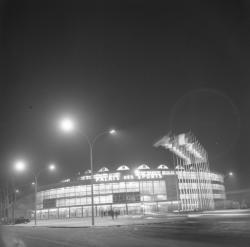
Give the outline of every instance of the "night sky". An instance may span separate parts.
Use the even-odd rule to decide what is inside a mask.
[[[27,160],[31,169],[37,170],[54,161],[58,166],[58,171],[55,175],[41,174],[40,183],[45,184],[75,175],[78,171],[82,172],[89,168],[89,153],[86,141],[81,134],[66,135],[59,132],[57,125],[59,118],[66,114],[76,119],[79,130],[91,136],[112,127],[120,130],[117,136],[105,136],[96,143],[94,154],[94,165],[96,170],[104,165],[112,169],[122,164],[137,165],[144,163],[154,167],[162,163],[171,164],[171,155],[165,150],[153,148],[153,143],[162,136],[170,131],[177,133],[192,131],[207,150],[211,169],[220,173],[235,172],[235,178],[226,178],[229,189],[246,188],[250,186],[250,151],[249,147],[250,133],[250,32],[250,5],[248,1],[175,1],[171,4],[167,0],[165,5],[159,5],[153,1],[119,1],[111,2],[91,1],[91,4],[84,4],[85,1],[54,1],[1,1],[0,44],[1,73],[0,78],[0,159],[2,181],[6,180],[11,165],[15,159],[20,158]],[[32,180],[30,172],[16,177],[16,181],[24,183]]]

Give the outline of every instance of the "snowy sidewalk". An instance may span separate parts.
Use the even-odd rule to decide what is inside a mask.
[[[95,217],[95,227],[113,226],[132,225],[156,223],[162,223],[175,220],[180,220],[186,217],[186,216],[174,214],[170,214],[172,215],[156,215],[134,216],[119,216],[116,220],[116,218],[112,219],[110,216],[102,217]],[[41,220],[37,221],[37,226],[46,227],[76,228],[79,227],[90,227],[91,225],[91,218],[89,217],[87,218],[81,218],[61,219]],[[18,224],[14,226],[30,227],[34,227],[34,221],[32,221],[26,224]]]

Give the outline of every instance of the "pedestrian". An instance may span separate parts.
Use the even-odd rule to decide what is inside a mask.
[[[111,216],[114,221],[114,212],[112,208],[111,210]]]

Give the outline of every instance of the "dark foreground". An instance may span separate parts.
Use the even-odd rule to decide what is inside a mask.
[[[177,221],[173,220],[168,222],[140,225],[117,226],[90,228],[64,228],[32,227],[4,226],[1,230],[2,240],[1,247],[19,246],[32,247],[55,247],[59,246],[72,247],[82,247],[103,246],[107,247],[116,246],[146,246],[160,246],[185,247],[190,246],[194,247],[199,246],[250,246],[250,216],[245,214],[224,216],[219,214],[218,215],[194,216],[185,218]]]

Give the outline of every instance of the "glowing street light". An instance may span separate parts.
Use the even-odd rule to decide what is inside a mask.
[[[75,125],[72,119],[68,118],[63,118],[60,122],[60,129],[65,132],[71,132],[75,129]]]
[[[48,167],[48,168],[50,171],[54,171],[56,168],[55,164],[50,164]]]
[[[26,170],[27,167],[25,162],[21,160],[19,160],[15,162],[14,166],[14,170],[18,172],[22,172]]]
[[[117,133],[115,129],[111,129],[109,132],[110,134],[115,135]]]
[[[110,129],[112,130],[102,132],[98,134],[92,139],[89,138],[86,134],[82,133],[83,135],[86,139],[88,143],[90,152],[90,157],[91,183],[91,210],[92,226],[95,224],[94,219],[94,202],[93,183],[94,178],[93,173],[93,151],[94,145],[99,138],[104,135],[108,133],[112,135],[114,135],[116,134],[116,130],[114,129]],[[60,125],[59,126],[62,131],[67,132],[71,132],[75,130],[75,124],[73,120],[68,118],[65,118],[60,121]]]
[[[20,192],[19,189],[16,189],[15,192],[17,194]]]
[[[235,174],[231,171],[229,172],[228,173],[224,175],[224,179],[228,177],[233,177],[234,175]]]

